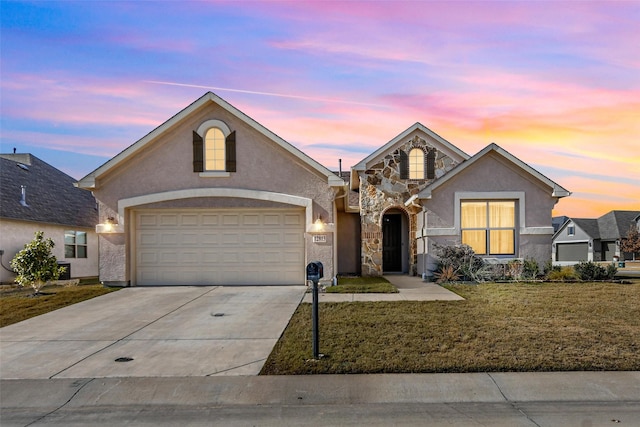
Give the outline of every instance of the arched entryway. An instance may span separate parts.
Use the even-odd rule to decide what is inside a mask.
[[[384,213],[382,220],[383,250],[383,273],[408,273],[409,269],[409,224],[407,214],[401,209],[393,208]]]

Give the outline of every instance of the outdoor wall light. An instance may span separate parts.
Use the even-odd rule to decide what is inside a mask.
[[[100,234],[117,233],[121,233],[123,232],[114,217],[111,216],[106,219],[104,223],[98,224],[96,226],[96,233]]]
[[[324,225],[325,225],[321,217],[319,217],[315,220],[314,225],[314,231],[318,232],[322,232],[324,229]]]

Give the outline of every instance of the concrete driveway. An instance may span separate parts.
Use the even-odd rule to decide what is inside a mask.
[[[179,377],[225,375],[257,375],[306,291],[304,286],[265,286],[219,287],[180,287],[128,288],[15,324],[0,329],[0,379],[98,378],[113,377]]]

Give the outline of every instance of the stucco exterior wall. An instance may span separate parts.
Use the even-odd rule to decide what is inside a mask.
[[[170,191],[209,188],[248,189],[303,197],[313,200],[313,220],[320,218],[326,224],[335,222],[333,204],[335,191],[328,185],[327,178],[311,168],[289,152],[226,110],[212,103],[207,103],[157,139],[97,180],[94,195],[99,202],[101,224],[109,217],[118,218],[118,201],[125,199]],[[226,177],[204,177],[193,171],[192,132],[206,121],[212,119],[223,121],[236,135],[237,172],[232,172]],[[131,255],[125,249],[131,234],[126,216],[118,221],[125,222],[122,236],[102,235],[100,245],[102,258],[100,275],[105,280],[123,282],[131,280],[128,259]],[[265,207],[272,202],[242,198],[209,197],[184,200],[167,200],[152,206],[165,208],[182,207]],[[334,276],[333,237],[328,238],[326,243],[320,244],[311,242],[311,237],[307,235],[307,248],[306,259],[323,261],[325,276]]]
[[[53,254],[59,262],[70,263],[71,278],[89,277],[98,276],[98,237],[95,230],[77,227],[1,219],[0,224],[0,247],[4,252],[0,269],[0,282],[4,284],[13,283],[15,274],[8,271],[12,258],[28,243],[33,239],[36,231],[44,231],[44,238],[51,238],[55,244]],[[83,231],[87,233],[87,258],[65,258],[64,241],[64,234],[66,230]]]
[[[532,177],[498,154],[489,153],[433,191],[430,199],[422,200],[426,220],[421,233],[428,239],[427,252],[420,257],[422,267],[430,270],[434,269],[437,261],[435,244],[444,245],[458,244],[462,241],[459,219],[459,200],[476,199],[480,200],[517,199],[516,207],[518,226],[516,230],[517,251],[515,257],[536,259],[541,267],[551,259],[551,240],[553,233],[551,213],[557,199],[552,196],[552,189]]]

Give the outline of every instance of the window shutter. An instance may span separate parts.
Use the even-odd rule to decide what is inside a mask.
[[[193,172],[204,172],[203,163],[203,153],[204,149],[203,144],[203,139],[197,132],[193,131]]]
[[[400,149],[399,158],[400,162],[399,169],[400,175],[400,179],[408,179],[409,177],[409,161],[407,153],[401,150]]]
[[[434,179],[435,177],[435,160],[436,150],[429,150],[429,151],[426,157],[426,163],[427,179]]]
[[[226,163],[225,167],[227,172],[236,172],[236,133],[237,132],[233,131],[226,137],[225,146],[226,159]]]

